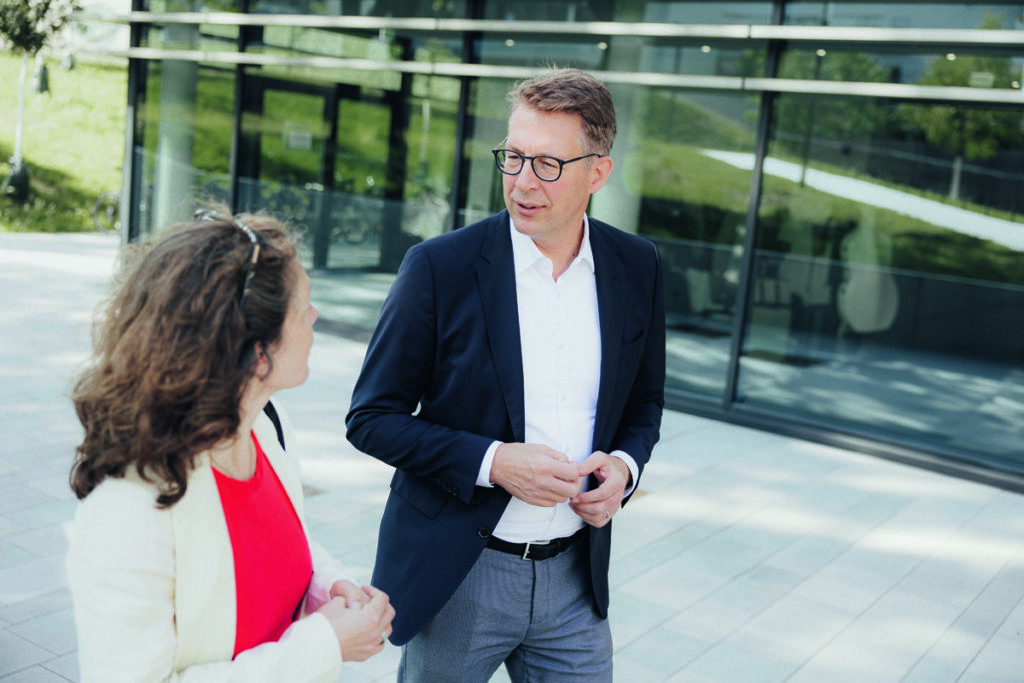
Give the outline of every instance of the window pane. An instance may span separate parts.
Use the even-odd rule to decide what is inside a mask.
[[[777,407],[840,427],[846,425],[880,435],[1003,460],[1019,459],[1024,429],[1024,194],[1024,149],[1020,111],[818,98],[780,97],[777,101],[761,204],[747,336],[743,341],[739,399],[749,404]]]
[[[741,169],[719,157],[752,158],[758,98],[745,95],[713,95],[611,84],[610,89],[616,105],[619,131],[611,153],[615,167],[606,185],[592,198],[589,214],[616,227],[645,236],[658,246],[663,262],[668,323],[668,389],[721,398],[724,393],[742,256],[742,243],[751,187],[751,165]],[[472,89],[466,165],[466,207],[459,226],[503,209],[501,178],[489,151],[505,137],[507,116],[504,94],[512,82],[480,79]]]
[[[795,50],[786,53],[781,61],[778,76],[783,78],[854,82],[901,83],[936,86],[990,88],[1020,90],[1023,59],[1008,52],[992,51],[986,54],[975,54],[963,52],[922,53],[906,52],[888,54],[842,50],[830,47],[810,50]]]
[[[133,219],[145,235],[170,223],[190,219],[195,199],[226,202],[230,183],[231,134],[235,79],[233,69],[173,60],[147,62],[142,80],[141,95],[137,108],[137,132],[133,154]]]
[[[730,163],[737,158],[752,160],[758,99],[737,95],[704,95],[652,89],[639,92],[633,109],[634,119],[628,124],[629,152],[621,172],[629,192],[639,196],[639,232],[659,245],[665,279],[668,332],[668,389],[722,397],[724,393],[742,257],[742,244],[749,203],[752,165]]]
[[[1020,29],[1024,26],[1021,15],[1022,4],[1018,2],[990,3],[940,2],[927,3],[921,2],[888,3],[874,2],[865,3],[833,2],[787,2],[784,23],[795,25],[812,25],[905,28],[949,28],[953,29],[986,28]]]
[[[254,0],[248,10],[253,13],[284,14],[305,14],[323,16],[335,16],[344,15],[390,17],[466,18],[466,0],[443,0],[432,2],[424,2],[420,0]]]

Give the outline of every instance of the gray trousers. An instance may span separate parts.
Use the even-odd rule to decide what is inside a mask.
[[[464,581],[438,615],[403,648],[397,680],[401,683],[486,683],[503,662],[512,681],[519,683],[586,681],[590,683],[612,681],[612,642],[608,622],[596,614],[588,581],[582,580],[588,566],[584,543],[579,543],[555,557],[544,561],[526,561],[509,554],[486,548]]]

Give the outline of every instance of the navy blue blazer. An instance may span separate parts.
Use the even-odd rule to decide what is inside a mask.
[[[416,245],[407,252],[382,310],[354,390],[346,421],[348,438],[354,446],[396,468],[381,524],[372,584],[389,594],[396,611],[391,639],[397,646],[406,643],[432,619],[452,595],[479,556],[511,497],[506,490],[475,486],[483,455],[493,441],[520,442],[525,440],[524,389],[513,258],[507,211]],[[590,237],[594,260],[602,346],[601,373],[592,450],[628,452],[642,471],[658,438],[664,399],[665,359],[665,324],[662,274],[658,252],[651,242],[590,219]],[[589,571],[597,611],[607,617],[610,526],[589,529]]]

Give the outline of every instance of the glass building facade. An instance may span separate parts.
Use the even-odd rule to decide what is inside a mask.
[[[1016,487],[1024,475],[1024,3],[902,2],[696,2],[649,0],[217,0],[136,0],[131,14],[111,19],[131,25],[128,149],[126,155],[126,225],[132,239],[190,215],[197,200],[218,199],[237,211],[272,210],[306,227],[308,267],[338,277],[394,273],[407,247],[502,209],[501,180],[489,151],[505,137],[505,93],[513,83],[551,65],[589,69],[609,85],[620,117],[612,180],[592,199],[590,214],[657,243],[663,257],[669,325],[667,393],[670,407],[843,445]]]

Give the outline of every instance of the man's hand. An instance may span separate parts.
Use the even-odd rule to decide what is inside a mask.
[[[612,517],[620,508],[625,490],[630,482],[630,471],[625,462],[618,458],[597,450],[579,465],[579,474],[582,478],[593,473],[599,482],[598,488],[574,496],[570,502],[570,508],[586,522],[595,527],[600,527],[608,523]]]
[[[491,469],[490,480],[523,501],[537,506],[550,507],[566,501],[579,492],[582,484],[577,464],[569,459],[567,455],[544,445],[536,444],[506,443],[500,445],[495,453]]]

